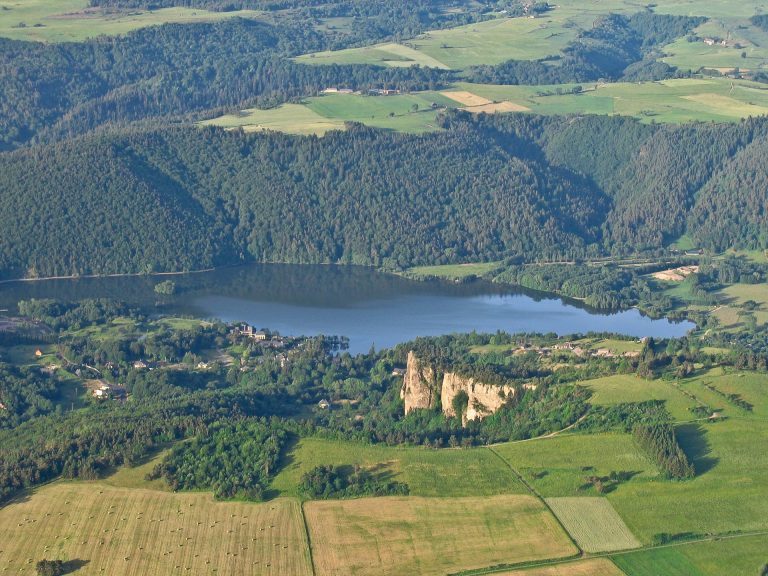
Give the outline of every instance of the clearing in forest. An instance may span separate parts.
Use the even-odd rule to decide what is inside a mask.
[[[594,553],[636,548],[641,546],[640,542],[632,533],[607,499],[599,497],[566,497],[562,498],[548,498],[547,502],[568,531],[585,551]]]
[[[536,498],[526,495],[504,495],[495,497],[447,498],[394,497],[334,501],[314,501],[305,503],[304,510],[309,529],[316,574],[322,576],[337,574],[373,575],[418,574],[425,576],[500,564],[570,556],[577,551],[554,518]]]
[[[223,574],[236,576],[270,571],[275,574],[310,575],[312,570],[298,501],[281,499],[267,503],[215,502],[209,493],[170,493],[152,490],[111,487],[101,483],[56,482],[38,490],[30,496],[10,503],[0,509],[0,570],[31,573],[34,563],[42,559],[60,559],[80,566],[77,575],[164,576],[171,574]]]

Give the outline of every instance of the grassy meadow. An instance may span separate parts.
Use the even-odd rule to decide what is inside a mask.
[[[195,8],[177,7],[149,10],[130,9],[114,11],[110,11],[99,8],[90,8],[87,0],[0,0],[0,36],[20,40],[51,42],[80,41],[102,35],[115,35],[124,34],[143,27],[168,23],[188,23],[212,21],[235,17],[254,18],[262,18],[262,12],[247,10],[224,12],[212,12]]]
[[[315,501],[304,504],[317,576],[347,574],[379,576],[401,574],[435,575],[504,563],[513,559],[517,562],[570,556],[578,552],[567,536],[539,500],[528,495],[503,495],[494,497],[442,498],[395,497],[338,501]]]
[[[407,483],[412,495],[433,497],[462,496],[474,495],[483,496],[526,493],[525,487],[496,455],[485,448],[441,450],[433,450],[416,447],[393,447],[361,444],[354,442],[313,438],[303,438],[286,454],[284,465],[272,482],[271,489],[282,496],[298,496],[297,488],[303,474],[321,464],[346,465],[359,465],[370,470],[383,477]]]
[[[677,546],[639,551],[612,557],[613,561],[622,569],[627,576],[656,576],[660,574],[667,576],[718,576],[726,574],[750,576],[757,573],[761,566],[766,563],[766,550],[768,550],[768,535],[743,536],[706,541]]]

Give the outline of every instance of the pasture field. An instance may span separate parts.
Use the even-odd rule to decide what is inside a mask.
[[[768,89],[763,85],[747,81],[738,81],[725,78],[710,78],[706,79],[677,79],[655,82],[634,83],[588,84],[582,85],[583,91],[577,95],[569,92],[576,85],[530,86],[508,86],[460,83],[450,90],[465,90],[492,100],[508,100],[527,107],[534,113],[549,114],[583,113],[617,115],[635,117],[645,122],[660,122],[679,123],[693,120],[734,121],[751,115],[756,116],[768,113]]]
[[[662,48],[666,56],[661,60],[684,70],[697,70],[702,67],[718,69],[724,71],[736,68],[753,71],[763,70],[768,64],[768,33],[751,24],[747,18],[714,18],[704,23],[694,31],[700,39],[692,43],[683,37]],[[709,46],[703,42],[703,38],[730,39],[725,47],[718,43]]]
[[[49,42],[80,41],[102,35],[113,35],[124,34],[143,27],[168,23],[186,23],[215,21],[233,17],[260,18],[264,15],[259,11],[245,10],[226,12],[212,12],[199,9],[180,7],[165,8],[156,10],[141,10],[137,9],[114,11],[108,11],[97,8],[89,8],[88,0],[0,0],[0,36],[14,39]]]
[[[322,135],[329,130],[344,130],[344,120],[324,117],[302,104],[284,104],[278,107],[269,109],[247,109],[235,114],[229,114],[201,122],[200,125],[209,125],[230,128],[241,128],[247,132],[271,130],[295,134],[313,134]]]
[[[272,130],[298,134],[323,134],[330,129],[344,129],[344,121],[355,121],[374,127],[408,133],[417,133],[437,130],[435,120],[437,113],[431,104],[456,106],[455,102],[437,92],[423,92],[386,96],[371,96],[356,94],[329,94],[308,98],[301,104],[287,104],[267,110],[249,109],[237,114],[226,115],[201,122],[202,125],[211,125],[229,128],[240,127],[246,131]]]
[[[500,266],[501,262],[489,262],[487,263],[474,263],[443,265],[413,267],[408,269],[406,273],[421,276],[434,276],[442,278],[455,279],[459,279],[474,275],[477,276],[482,276],[496,269]]]
[[[165,576],[176,574],[213,574],[242,575],[260,573],[310,575],[312,571],[299,503],[292,500],[277,500],[263,504],[232,502],[214,502],[210,494],[168,493],[151,490],[116,488],[99,483],[73,483],[57,482],[39,489],[30,497],[0,507],[0,571],[33,573],[33,563],[42,558],[58,559],[79,563],[78,575]]]
[[[356,48],[319,52],[300,56],[294,59],[299,63],[319,65],[326,64],[363,64],[382,65],[394,67],[405,67],[415,65],[444,69],[448,68],[445,64],[419,51],[402,44],[392,43],[386,43],[360,48]]]
[[[624,573],[613,563],[609,559],[598,558],[593,559],[562,563],[550,566],[498,573],[493,573],[497,576],[624,576]]]
[[[616,492],[622,491],[626,485],[657,477],[657,470],[636,447],[630,435],[615,433],[594,434],[567,434],[535,440],[495,445],[492,449],[502,456],[515,469],[541,494],[546,497],[573,496],[585,496],[595,494],[593,490],[584,488],[588,476],[608,476],[612,471],[632,473],[633,478],[617,487]]]
[[[768,285],[764,284],[733,284],[721,290],[718,294],[727,305],[720,310],[727,308],[733,309],[733,313],[738,313],[738,309],[742,307],[745,302],[750,300],[756,302],[759,307],[753,312],[758,325],[768,323]],[[743,321],[737,315],[737,322]]]
[[[504,495],[491,497],[447,498],[394,497],[334,501],[313,501],[304,504],[316,574],[320,576],[335,574],[382,576],[400,574],[434,575],[499,564],[569,556],[576,553],[576,549],[556,521],[539,500],[528,495]]]
[[[644,543],[650,543],[654,535],[662,533],[677,534],[689,532],[699,534],[720,534],[733,531],[747,531],[768,530],[768,502],[764,496],[768,491],[768,452],[757,447],[768,445],[768,423],[762,418],[733,418],[710,424],[693,423],[678,425],[677,432],[680,444],[696,468],[696,478],[680,482],[651,479],[633,479],[606,496],[633,533]]]
[[[716,368],[680,382],[684,390],[693,394],[705,401],[718,411],[723,413],[729,418],[747,418],[768,419],[768,375],[754,372],[730,371],[726,372],[721,368]],[[752,405],[752,411],[746,411],[719,395],[708,389],[705,385],[708,385],[725,394],[736,394]]]
[[[638,548],[642,545],[634,536],[606,498],[596,497],[565,497],[563,498],[548,498],[547,503],[561,522],[583,550],[592,553]]]
[[[667,409],[675,420],[682,421],[690,421],[697,417],[689,410],[697,405],[696,401],[683,393],[670,382],[659,380],[646,380],[633,375],[621,375],[617,374],[593,380],[585,381],[581,384],[591,389],[593,393],[590,402],[595,405],[613,405],[628,402],[641,402],[649,400],[663,400]]]
[[[760,567],[766,563],[766,550],[768,550],[768,535],[755,535],[700,542],[665,548],[658,548],[616,555],[611,558],[624,572],[627,576],[656,576],[660,574],[667,576],[721,576],[727,574],[736,576],[757,574]]]
[[[297,488],[303,474],[319,465],[359,465],[373,470],[384,477],[407,483],[411,494],[417,496],[478,496],[528,492],[499,458],[485,448],[433,450],[416,447],[391,447],[338,440],[329,440],[314,438],[304,438],[286,455],[283,467],[273,480],[270,488],[285,496],[298,496]]]

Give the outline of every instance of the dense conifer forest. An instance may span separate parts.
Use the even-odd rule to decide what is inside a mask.
[[[630,120],[598,117],[544,118],[527,116],[477,117],[452,112],[441,119],[444,131],[423,135],[395,134],[358,126],[320,138],[272,134],[250,135],[218,129],[173,128],[98,134],[48,146],[14,152],[0,156],[1,220],[15,224],[1,229],[0,270],[4,277],[70,275],[188,270],[249,261],[309,263],[337,262],[399,268],[420,264],[486,260],[553,261],[612,254],[656,253],[687,232],[700,246],[717,251],[729,246],[755,250],[767,244],[765,162],[768,122],[758,119],[730,125],[647,126]]]

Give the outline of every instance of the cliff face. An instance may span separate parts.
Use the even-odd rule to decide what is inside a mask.
[[[495,412],[505,403],[506,399],[515,395],[515,388],[507,385],[490,385],[450,372],[440,375],[435,368],[420,361],[413,352],[409,352],[403,384],[400,394],[405,404],[405,415],[416,409],[434,409],[437,405],[437,398],[439,397],[443,413],[450,417],[456,416],[453,404],[454,399],[462,390],[467,394],[468,402],[462,417],[463,422],[485,417]]]
[[[493,413],[501,407],[507,399],[515,395],[515,389],[507,385],[491,385],[476,381],[472,378],[468,378],[450,372],[445,374],[442,385],[441,394],[441,402],[443,413],[447,416],[452,417],[456,416],[452,401],[462,389],[468,396],[467,408],[462,416],[463,421],[481,419]]]
[[[407,365],[400,394],[405,404],[405,415],[409,414],[413,409],[432,409],[436,407],[437,399],[439,393],[437,379],[434,367],[423,365],[413,352],[408,352]]]

